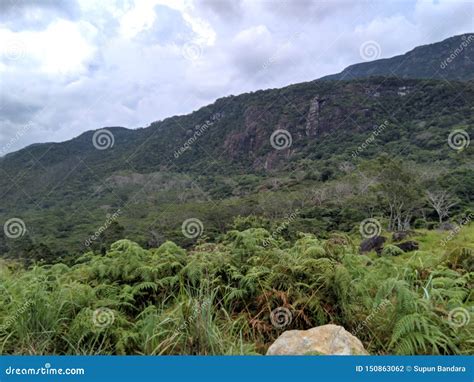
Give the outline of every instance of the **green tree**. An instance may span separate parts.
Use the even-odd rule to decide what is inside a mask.
[[[388,218],[388,230],[406,230],[410,228],[410,223],[417,209],[422,207],[422,196],[417,173],[406,164],[398,160],[393,159],[387,156],[382,156],[378,161],[375,167],[375,177],[377,184],[374,188],[381,197],[381,201],[386,207]]]

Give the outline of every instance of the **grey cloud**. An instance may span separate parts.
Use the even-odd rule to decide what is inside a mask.
[[[182,44],[190,39],[193,33],[189,26],[183,18],[180,12],[158,4],[154,9],[156,16],[156,18],[152,26],[148,29],[140,33],[136,37],[137,40],[143,43],[162,44],[160,45],[172,43]]]
[[[263,7],[268,11],[284,18],[292,17],[298,20],[304,21],[311,19],[316,21],[334,15],[339,12],[344,11],[350,11],[357,7],[360,7],[364,4],[370,4],[369,1],[336,0],[328,1],[300,0],[291,1],[289,0],[281,0],[274,2],[262,2]]]
[[[2,0],[0,3],[0,25],[7,26],[11,31],[32,30],[38,30],[46,28],[55,18],[59,17],[74,20],[78,19],[80,15],[80,8],[76,0],[44,0],[40,1],[36,0]]]
[[[41,106],[36,103],[22,99],[9,97],[9,96],[5,94],[0,94],[0,120],[3,124],[7,121],[11,123],[19,124],[26,123],[30,120],[33,115],[41,109]]]
[[[197,7],[201,7],[205,10],[209,10],[220,17],[227,19],[231,18],[232,19],[236,18],[242,15],[242,0],[227,1],[217,0],[199,0],[197,3]]]

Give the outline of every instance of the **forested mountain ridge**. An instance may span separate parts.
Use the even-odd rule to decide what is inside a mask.
[[[405,54],[386,59],[375,60],[368,62],[355,64],[348,67],[338,74],[331,75],[321,78],[327,80],[348,80],[373,76],[395,76],[401,78],[423,78],[457,80],[465,80],[474,79],[474,71],[472,70],[474,63],[474,34],[469,33],[461,35],[454,36],[437,43],[417,47]],[[368,50],[365,54],[370,58],[374,55],[379,54],[382,49],[376,42],[369,42],[366,46],[361,48],[361,54],[364,55],[364,49]]]
[[[108,215],[121,211],[119,232],[145,245],[155,246],[169,237],[183,244],[179,225],[188,215],[205,221],[206,233],[212,236],[227,229],[235,216],[255,213],[278,219],[298,204],[309,209],[300,196],[350,177],[356,167],[383,154],[415,163],[421,172],[443,176],[448,173],[462,202],[458,205],[459,213],[471,203],[470,191],[472,175],[472,146],[465,150],[455,150],[447,143],[450,132],[460,130],[473,132],[474,82],[388,77],[373,77],[348,81],[316,81],[222,98],[188,115],[171,117],[138,130],[113,127],[87,132],[67,142],[34,145],[6,156],[0,160],[1,220],[19,216],[28,228],[26,248],[41,244],[63,254],[80,251],[86,239]],[[353,222],[364,216],[359,207],[348,204],[346,208],[358,210],[348,217],[349,211],[338,209],[339,218],[325,205],[324,217],[309,211],[299,217],[312,221],[312,230],[350,229]],[[442,42],[421,50],[432,60],[449,53],[453,45]],[[10,241],[3,239],[0,251],[11,252]],[[263,192],[279,201],[273,206],[269,206],[269,196],[262,200]],[[471,72],[467,71],[463,78],[468,80]],[[460,54],[454,61],[464,60]],[[429,170],[436,162],[436,171]]]

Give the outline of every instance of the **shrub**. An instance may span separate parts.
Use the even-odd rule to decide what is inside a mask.
[[[420,229],[427,228],[427,224],[428,224],[426,220],[422,218],[416,218],[413,224],[413,228],[418,229]]]
[[[381,254],[383,255],[381,256],[398,256],[404,254],[404,251],[398,247],[394,245],[388,244],[383,249]]]

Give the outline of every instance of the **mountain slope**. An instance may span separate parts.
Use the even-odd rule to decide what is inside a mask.
[[[474,34],[470,33],[452,37],[437,43],[417,47],[411,51],[405,54],[386,59],[381,59],[369,62],[361,63],[349,66],[340,73],[323,77],[324,80],[349,80],[374,76],[393,76],[401,78],[423,78],[457,80],[467,80],[474,79]]]
[[[459,128],[472,135],[474,95],[474,82],[373,77],[349,81],[316,81],[223,98],[188,115],[172,117],[138,130],[113,127],[87,132],[67,142],[50,144],[36,144],[0,159],[0,221],[5,222],[12,218],[22,218],[27,230],[22,240],[11,240],[0,235],[0,253],[34,253],[37,258],[47,257],[50,249],[57,257],[84,251],[84,243],[95,233],[110,228],[109,217],[119,215],[114,221],[116,232],[147,246],[154,246],[169,238],[185,246],[194,241],[182,235],[181,223],[189,218],[198,218],[204,223],[206,235],[213,237],[229,228],[234,216],[256,214],[276,220],[284,217],[289,211],[301,210],[301,224],[308,224],[302,231],[348,230],[357,221],[365,217],[367,206],[356,194],[354,203],[340,204],[339,190],[358,189],[354,184],[363,181],[356,167],[377,159],[382,154],[416,164],[421,172],[455,186],[454,192],[460,200],[459,211],[473,202],[472,149],[457,151],[448,146],[448,135]],[[317,209],[306,200],[311,193],[331,186],[338,190],[330,192],[330,204]]]

